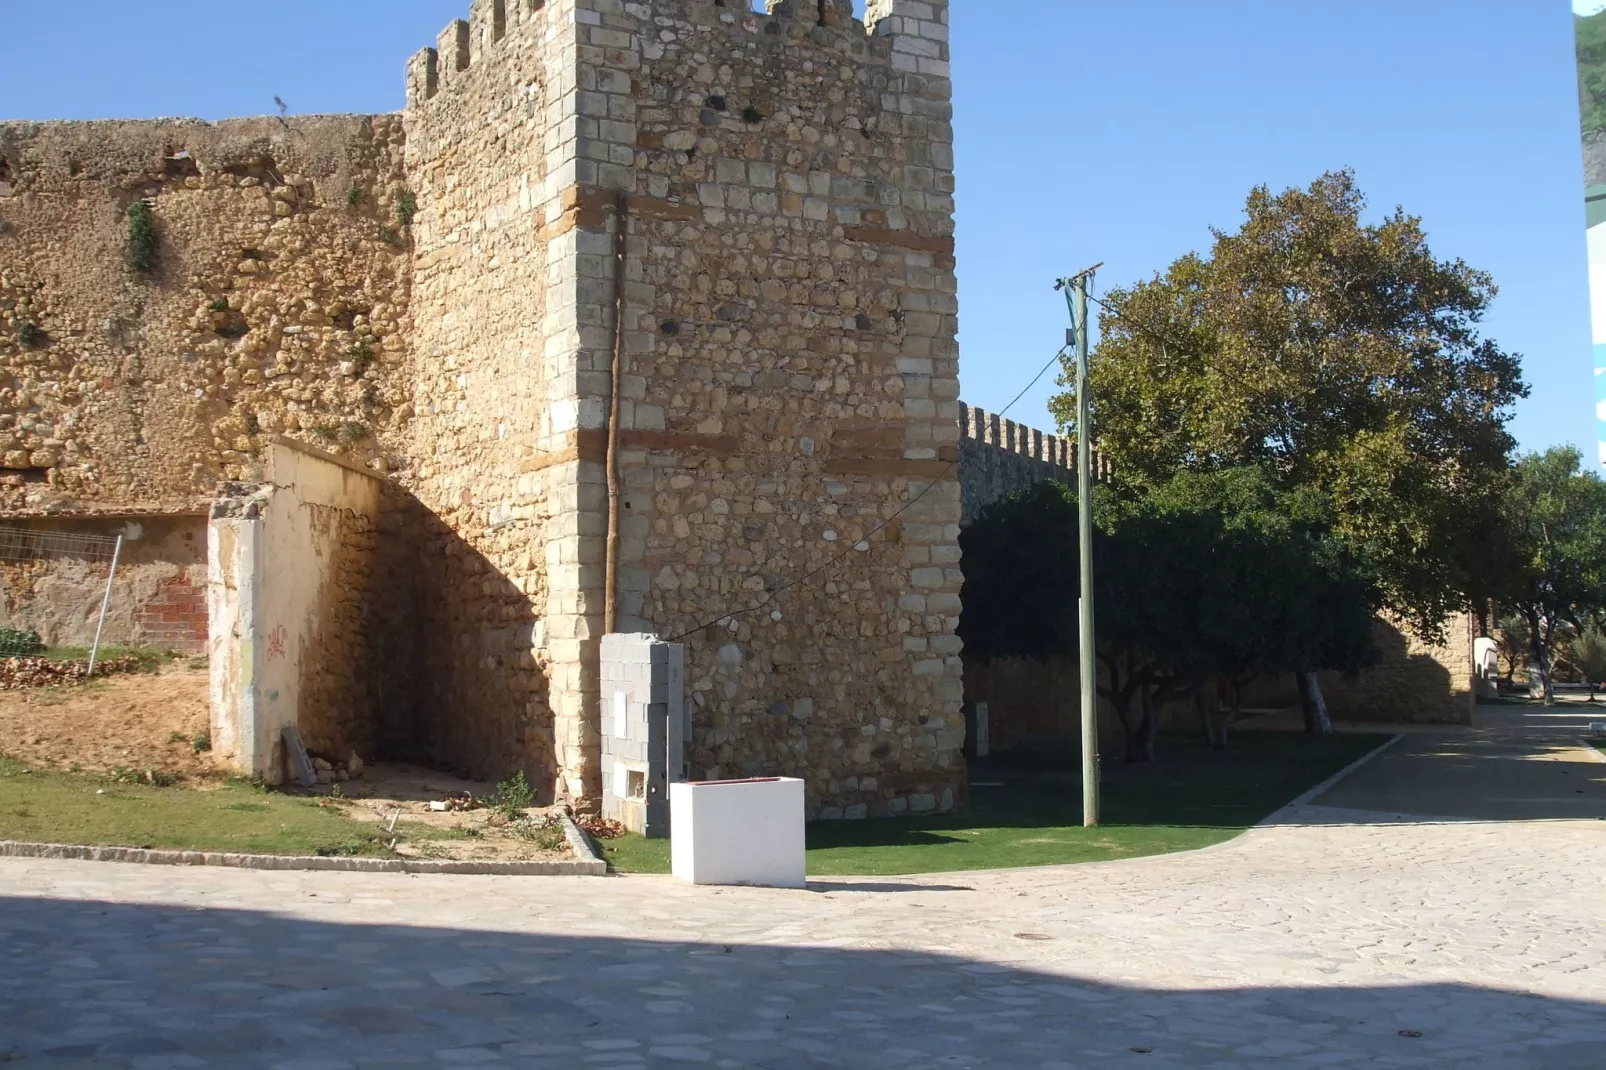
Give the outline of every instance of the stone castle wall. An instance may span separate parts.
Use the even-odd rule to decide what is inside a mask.
[[[556,795],[591,801],[600,795],[597,655],[614,561],[616,628],[685,638],[694,712],[693,775],[804,774],[818,811],[856,815],[952,806],[963,794],[959,613],[960,425],[946,2],[873,0],[866,26],[844,1],[772,4],[768,14],[713,0],[477,0],[408,66],[408,108],[402,116],[200,123],[12,124],[0,128],[3,291],[8,322],[38,325],[6,343],[0,414],[15,439],[2,509],[73,512],[116,502],[178,509],[224,478],[252,479],[270,435],[289,433],[391,474],[373,529],[375,565],[411,612],[378,635],[399,678],[392,735],[431,756],[487,774],[524,769]],[[151,202],[161,235],[161,263],[148,277],[123,264],[127,208],[138,197]]]
[[[476,3],[468,21],[456,21],[408,65],[407,167],[417,199],[413,300],[416,379],[412,444],[419,544],[422,673],[427,681],[416,746],[440,760],[479,771],[525,770],[533,783],[551,786],[558,774],[550,683],[554,671],[549,636],[569,639],[568,617],[549,604],[548,557],[559,531],[551,514],[576,493],[574,463],[560,464],[574,420],[552,436],[553,406],[572,406],[574,367],[548,340],[555,324],[572,320],[577,294],[552,280],[571,277],[574,246],[545,225],[552,150],[561,151],[564,99],[572,106],[573,57],[565,79],[560,5]]]
[[[410,392],[404,363],[409,262],[401,237],[380,235],[403,186],[400,121],[346,116],[288,119],[0,124],[0,468],[0,509],[9,514],[76,511],[101,503],[199,511],[217,480],[245,476],[269,434],[286,433],[378,458],[399,444]],[[126,265],[127,209],[138,199],[151,205],[159,240],[155,270],[139,273]]]
[[[806,774],[823,808],[883,812],[951,805],[962,788],[958,612],[958,401],[950,96],[944,3],[875,3],[868,30],[844,3],[774,5],[768,16],[707,0],[562,0],[532,5],[479,1],[408,66],[408,171],[418,195],[413,346],[418,368],[414,487],[432,522],[428,616],[460,644],[431,678],[462,739],[445,750],[498,766],[550,754],[556,794],[594,800],[600,791],[597,652],[607,613],[610,507],[617,512],[615,627],[686,639],[695,720],[693,775]]]
[[[1047,480],[1075,485],[1076,443],[1073,437],[1050,435],[978,408],[961,404],[959,461],[962,492],[962,525],[973,523],[988,506]],[[1092,464],[1095,479],[1106,480],[1111,475],[1108,460],[1094,450]]]
[[[632,268],[624,329],[624,540],[621,557],[622,627],[684,637],[694,725],[688,756],[693,776],[800,775],[826,817],[952,807],[963,791],[959,616],[958,350],[953,228],[954,190],[946,3],[872,3],[868,29],[845,2],[773,4],[769,15],[693,0],[614,10],[600,0],[592,42],[604,49],[596,105],[633,120],[598,124],[613,157],[634,165],[598,173],[601,185],[627,190]]]

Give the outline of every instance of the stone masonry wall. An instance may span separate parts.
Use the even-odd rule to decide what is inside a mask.
[[[99,503],[200,511],[218,479],[244,477],[269,434],[288,433],[370,460],[399,445],[410,401],[405,344],[409,264],[403,235],[390,225],[403,187],[401,125],[397,118],[340,116],[288,119],[0,124],[0,401],[0,509],[7,513],[81,511]],[[159,238],[157,264],[147,275],[127,266],[127,208],[141,198],[152,208]]]
[[[581,103],[621,120],[598,123],[597,137],[634,166],[599,172],[600,185],[629,192],[631,282],[624,326],[622,626],[684,637],[694,726],[688,754],[693,776],[795,775],[807,779],[810,807],[828,819],[952,807],[963,795],[959,609],[958,355],[953,236],[954,191],[946,2],[872,2],[866,28],[845,2],[771,4],[768,16],[702,0],[621,5],[596,0],[597,95]]]
[[[693,776],[802,773],[821,813],[854,815],[951,806],[962,791],[958,610],[958,394],[946,3],[876,2],[868,30],[843,2],[773,5],[768,16],[709,0],[552,0],[543,4],[478,2],[409,65],[408,165],[419,199],[414,303],[419,370],[417,490],[466,572],[442,585],[447,619],[505,619],[505,633],[468,643],[441,697],[529,711],[522,738],[471,714],[464,754],[536,756],[543,710],[550,710],[556,793],[583,802],[600,796],[598,649],[605,614],[609,423],[615,350],[619,350],[619,630],[686,636],[694,705]],[[624,319],[616,317],[616,239],[625,244]]]
[[[1052,480],[1075,485],[1076,444],[1073,437],[1050,435],[978,408],[960,404],[960,478],[962,497],[962,525],[973,523],[988,506],[1042,482]],[[1110,476],[1109,462],[1095,451],[1092,458],[1095,478],[1103,481]]]
[[[564,106],[573,107],[572,26],[565,26],[560,4],[478,3],[408,64],[407,166],[416,194],[413,350],[417,358],[414,489],[420,504],[422,590],[421,652],[428,693],[417,745],[437,759],[495,776],[522,768],[542,790],[560,792],[558,752],[579,742],[576,706],[548,698],[554,670],[572,686],[573,616],[548,589],[548,556],[572,562],[574,532],[551,515],[576,496],[574,366],[552,324],[575,321],[574,237],[547,226],[546,210],[559,189],[548,177],[564,143]],[[566,719],[555,734],[554,711]]]
[[[1445,622],[1443,642],[1425,643],[1382,618],[1374,624],[1374,639],[1382,655],[1381,663],[1349,682],[1333,674],[1323,674],[1322,686],[1333,717],[1346,722],[1471,724],[1475,701],[1473,653],[1477,622],[1470,614],[1456,614]]]

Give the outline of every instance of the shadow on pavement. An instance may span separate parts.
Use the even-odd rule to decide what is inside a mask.
[[[1588,711],[1480,706],[1473,727],[1406,734],[1396,745],[1313,800],[1314,806],[1428,817],[1487,821],[1606,820],[1606,766],[1582,739],[1590,719]]]
[[[1484,1067],[1597,1067],[1606,1043],[1606,1009],[1598,1004],[1450,983],[1368,987],[1247,987],[1206,990],[1114,986],[1041,971],[901,950],[703,944],[397,926],[332,924],[244,910],[186,909],[12,897],[0,900],[0,933],[7,961],[0,979],[0,1057],[28,1067],[230,1067],[299,1070],[416,1066],[703,1065],[797,1070],[848,1067],[1187,1067],[1257,1065],[1263,1060],[1317,1064]],[[1041,958],[1049,938],[1022,932],[1020,947]],[[1058,960],[1073,967],[1076,948],[1066,945]]]

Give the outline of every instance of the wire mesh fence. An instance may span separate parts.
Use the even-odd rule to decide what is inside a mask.
[[[78,616],[95,621],[94,639],[89,655],[91,675],[98,655],[123,542],[123,537],[0,525],[0,579],[4,584],[4,613],[0,617],[0,656],[27,656],[45,653],[45,639],[30,620],[29,605],[37,598],[41,587],[59,578],[62,568],[70,570],[77,582],[67,585],[68,598],[82,603],[72,608]]]

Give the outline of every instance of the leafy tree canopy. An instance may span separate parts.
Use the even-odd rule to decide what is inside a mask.
[[[1553,697],[1550,676],[1555,645],[1566,625],[1581,633],[1592,623],[1606,622],[1606,482],[1593,472],[1584,470],[1580,451],[1571,447],[1560,447],[1521,458],[1516,466],[1505,496],[1505,519],[1510,539],[1523,555],[1508,579],[1504,599],[1517,606],[1525,618],[1533,665],[1548,701]]]
[[[1606,130],[1606,11],[1592,16],[1575,17],[1575,31],[1582,131],[1585,136]]]
[[[1095,610],[1102,690],[1128,729],[1128,758],[1151,757],[1159,703],[1189,694],[1215,674],[1242,682],[1260,675],[1328,669],[1351,673],[1373,662],[1372,621],[1380,600],[1368,566],[1328,533],[1313,496],[1284,490],[1257,468],[1183,473],[1155,488],[1101,487],[1095,509]],[[960,631],[971,654],[981,658],[1075,656],[1079,581],[1075,492],[1047,482],[994,506],[961,535],[967,573]]]
[[[1505,427],[1515,400],[1526,395],[1518,358],[1479,336],[1477,327],[1496,290],[1491,278],[1459,261],[1440,261],[1431,254],[1419,220],[1398,210],[1374,226],[1361,220],[1365,202],[1349,171],[1326,174],[1306,189],[1252,191],[1244,224],[1237,232],[1216,231],[1210,256],[1189,254],[1148,282],[1108,293],[1090,373],[1095,437],[1123,480],[1145,489],[1168,483],[1178,471],[1212,472],[1251,467],[1290,495],[1373,564],[1386,606],[1427,636],[1471,597],[1488,530],[1497,525],[1501,477],[1514,444]],[[1067,391],[1050,404],[1062,427],[1074,425],[1075,396]]]

